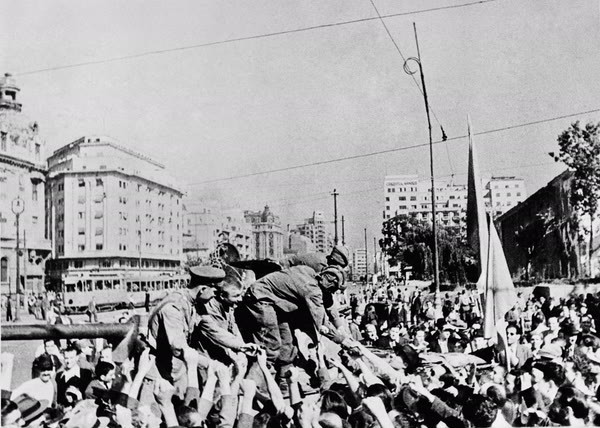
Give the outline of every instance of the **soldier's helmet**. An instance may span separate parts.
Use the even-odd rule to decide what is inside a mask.
[[[329,266],[322,271],[319,275],[322,279],[321,285],[326,289],[333,292],[337,290],[343,291],[346,287],[345,276],[343,270],[336,266]]]

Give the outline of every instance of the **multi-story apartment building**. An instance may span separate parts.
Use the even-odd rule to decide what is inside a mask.
[[[22,112],[22,105],[18,99],[20,89],[11,74],[5,74],[0,80],[0,237],[0,287],[2,294],[16,291],[17,279],[17,259],[19,264],[21,290],[37,292],[44,290],[44,267],[51,250],[50,241],[45,233],[45,212],[44,201],[46,168],[45,155],[45,142],[40,136],[38,124],[30,120]],[[19,213],[19,257],[17,257],[17,228],[15,212]]]
[[[254,252],[252,224],[247,223],[242,213],[231,213],[225,214],[216,209],[202,208],[200,209],[185,209],[183,214],[184,218],[184,241],[183,250],[189,261],[196,260],[207,261],[220,243],[230,243],[236,247],[242,259],[253,258]]]
[[[302,224],[298,224],[295,229],[299,234],[308,238],[314,245],[316,252],[329,253],[333,247],[333,240],[328,230],[327,223],[323,212],[319,211],[314,211],[311,217],[307,218]]]
[[[495,177],[493,175],[485,186],[486,191],[486,205],[487,209],[494,217],[498,217],[527,198],[524,180],[513,176],[503,176]]]
[[[364,248],[354,250],[352,257],[351,270],[352,280],[355,281],[364,280],[367,272],[367,252]]]
[[[409,215],[417,218],[432,221],[431,181],[427,179],[421,179],[416,175],[397,176],[385,176],[384,188],[385,206],[383,214],[384,221],[399,215]],[[446,226],[463,226],[466,219],[467,195],[467,186],[463,184],[455,184],[451,181],[443,180],[436,180],[436,207],[439,224]],[[484,182],[484,188],[488,190],[484,196],[487,209],[494,217],[502,214],[524,200],[526,196],[524,180],[516,177],[492,177]]]
[[[252,225],[255,249],[253,253],[253,258],[260,259],[279,259],[283,257],[283,231],[279,217],[273,214],[266,205],[263,211],[244,211],[245,220]]]
[[[400,215],[410,215],[419,219],[432,220],[431,182],[427,180],[419,180],[418,175],[396,175],[385,177],[384,187],[385,207],[383,214],[384,220]],[[436,205],[438,220],[441,224],[449,226],[454,225],[458,226],[464,223],[467,199],[467,192],[466,185],[456,185],[449,181],[437,180],[436,185]]]
[[[48,232],[53,241],[53,258],[47,270],[55,286],[69,281],[73,278],[115,277],[115,282],[120,275],[135,275],[151,277],[158,275],[173,275],[179,271],[182,254],[182,192],[167,174],[162,164],[122,146],[109,137],[91,137],[85,136],[55,151],[48,160],[48,183],[46,194]]]

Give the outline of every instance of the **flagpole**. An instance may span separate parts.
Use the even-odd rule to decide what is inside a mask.
[[[430,161],[431,191],[432,213],[433,251],[434,278],[435,294],[435,298],[436,300],[439,292],[439,273],[438,250],[437,221],[434,172],[433,153],[433,148],[432,129],[430,115],[430,111],[423,69],[421,61],[416,26],[415,22],[413,24],[418,58],[412,57],[405,60],[404,65],[404,69],[407,74],[412,75],[416,73],[416,71],[411,70],[409,66],[409,61],[413,61],[418,64],[422,86],[422,93],[424,99],[428,126]]]

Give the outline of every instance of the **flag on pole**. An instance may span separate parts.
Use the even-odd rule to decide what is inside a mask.
[[[490,221],[489,228],[489,234],[488,253],[485,280],[485,314],[484,327],[485,337],[494,337],[496,332],[505,340],[505,332],[506,328],[505,315],[517,303],[517,295],[505,257],[502,246],[495,227],[492,221]]]
[[[494,338],[498,333],[500,346],[506,343],[506,330],[505,315],[515,304],[517,300],[516,292],[497,232],[492,220],[488,221],[484,202],[478,163],[470,118],[468,118],[469,154],[467,215],[467,236],[469,244],[479,257],[480,275],[477,283],[479,292],[483,294],[484,302],[484,335],[488,338]]]
[[[485,268],[487,265],[488,227],[480,175],[479,170],[478,160],[472,136],[472,128],[470,116],[468,116],[469,159],[468,172],[467,216],[467,238],[469,245],[478,256],[479,271],[480,275],[478,283],[478,290],[482,293],[485,279]]]

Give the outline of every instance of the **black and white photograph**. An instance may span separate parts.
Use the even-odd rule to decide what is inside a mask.
[[[178,0],[171,2],[152,0],[0,0],[0,379],[2,428],[480,428],[600,426],[600,0]]]

